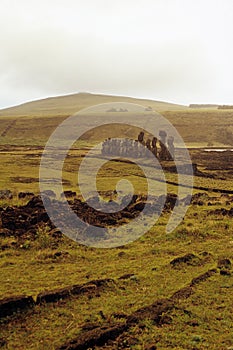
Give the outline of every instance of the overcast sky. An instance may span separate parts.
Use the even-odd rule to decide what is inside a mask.
[[[46,0],[0,0],[0,42],[1,46],[0,63],[0,108],[35,99],[77,92],[89,92],[142,97],[185,104],[194,103],[210,103],[233,104],[233,0]]]

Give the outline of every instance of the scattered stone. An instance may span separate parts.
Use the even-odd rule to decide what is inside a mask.
[[[221,275],[227,276],[231,276],[231,272],[227,269],[221,269],[220,272]]]
[[[122,313],[118,312],[117,313],[113,313],[112,316],[115,318],[120,318],[118,319],[123,318],[127,318],[128,317],[125,313],[121,312]]]
[[[186,323],[190,326],[194,327],[198,327],[199,326],[199,322],[196,320],[194,319],[189,321]]]
[[[200,253],[201,256],[206,257],[212,257],[212,254],[206,251],[204,251]]]
[[[157,350],[157,346],[154,344],[149,344],[151,345],[147,345],[145,348],[145,350]]]
[[[166,197],[166,199],[164,209],[169,210],[173,210],[175,206],[179,204],[178,196],[175,194],[170,194],[168,193]]]
[[[41,196],[35,196],[26,204],[25,208],[39,208],[43,209],[44,207],[43,202]]]
[[[220,258],[218,261],[217,267],[220,269],[223,268],[227,269],[231,269],[232,267],[232,265],[230,259],[226,258]]]
[[[119,252],[118,255],[118,257],[123,257],[127,255],[126,253],[122,251],[123,252]]]
[[[61,195],[62,198],[71,198],[76,196],[77,195],[76,192],[69,190],[67,190],[61,193]]]
[[[130,278],[136,275],[132,274],[124,274],[126,275],[121,275],[123,276],[119,277],[119,280],[125,280]]]
[[[219,209],[212,210],[208,212],[209,215],[213,215],[217,216],[221,215],[224,216],[228,216],[233,217],[233,208],[229,209],[230,210],[223,208],[217,208]]]
[[[178,257],[172,260],[170,263],[173,267],[177,267],[181,265],[181,264],[185,264],[195,266],[200,264],[200,258],[197,256],[191,253],[185,255],[184,256]]]
[[[30,197],[34,197],[35,196],[34,193],[30,192],[19,192],[18,197],[20,199],[22,199]]]
[[[61,222],[60,229],[68,227],[72,229],[72,217],[62,215],[62,210],[63,202],[52,198],[54,192],[48,190],[46,193],[51,196],[43,196],[43,202],[41,196],[35,196],[31,198],[26,205],[3,208],[0,211],[0,219],[1,227],[0,236],[14,235],[16,237],[24,238],[36,237],[36,232],[38,231],[38,227],[45,226],[52,231],[50,236],[56,239],[62,237],[61,231],[55,228],[48,215],[44,207],[44,203],[48,204],[52,203],[53,211],[53,215],[57,216],[58,222]],[[133,195],[129,204],[123,210],[112,213],[107,213],[96,210],[77,198],[68,201],[72,211],[78,215],[83,222],[83,226],[77,233],[76,239],[79,241],[90,239],[91,241],[109,239],[108,231],[108,227],[119,226],[123,223],[138,216],[144,208],[147,201],[146,196],[140,195]],[[176,194],[169,194],[166,196],[154,197],[148,205],[147,215],[152,215],[156,212],[161,212],[163,208],[163,204],[165,201],[164,210],[172,210],[178,201]],[[96,229],[95,227],[102,229]],[[72,191],[67,192],[72,193]]]
[[[59,252],[55,252],[53,256],[55,257],[53,258],[65,258],[69,256],[69,253],[67,252],[61,251],[57,251]]]
[[[0,200],[9,200],[13,198],[13,194],[10,190],[6,189],[4,190],[0,190]]]

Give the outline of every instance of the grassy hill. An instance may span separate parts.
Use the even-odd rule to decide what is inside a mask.
[[[199,170],[207,176],[195,176],[192,201],[183,220],[173,232],[167,234],[165,229],[172,212],[171,200],[177,192],[177,174],[165,170],[165,175],[170,201],[157,222],[140,238],[129,244],[110,249],[99,249],[75,243],[51,225],[39,197],[18,198],[20,191],[39,193],[39,166],[44,144],[58,124],[73,112],[71,104],[74,96],[56,98],[33,102],[9,109],[0,112],[0,148],[1,154],[0,189],[11,189],[13,199],[0,199],[0,261],[1,273],[0,296],[0,348],[4,350],[13,349],[61,350],[82,349],[109,350],[130,349],[134,350],[171,349],[191,350],[198,349],[208,350],[233,349],[233,318],[232,307],[233,263],[232,245],[233,229],[232,223],[233,207],[232,185],[233,169],[233,152],[207,152],[203,149],[191,149],[190,153]],[[231,110],[194,109],[174,106],[160,102],[166,109],[159,111],[175,125],[189,146],[205,146],[211,142],[215,145],[232,145],[233,115]],[[138,199],[147,197],[147,182],[140,169],[135,164],[123,161],[108,162],[99,170],[96,180],[97,189],[104,199],[111,200],[118,180],[127,179],[133,186]],[[71,150],[66,158],[62,173],[64,190],[74,190],[77,194],[70,202],[72,206],[79,204],[80,190],[77,180],[77,172],[93,137],[105,137],[110,130],[106,127],[80,142],[80,148]],[[78,94],[76,102],[76,111],[87,106],[109,101],[109,96]],[[131,210],[118,218],[116,227],[125,225],[131,220],[137,205],[143,203],[139,199]],[[157,109],[155,101],[127,100]],[[78,205],[75,211],[88,216],[90,212],[81,211]],[[133,128],[128,128],[124,134],[133,136]],[[52,170],[56,164],[51,158],[49,165]],[[132,233],[145,228],[145,221],[143,227],[139,226]],[[124,97],[113,97],[122,101]]]
[[[184,106],[163,102],[119,96],[99,95],[84,93],[49,98],[30,102],[17,106],[0,110],[0,145],[44,145],[51,134],[61,122],[69,116],[87,107],[103,103],[118,102],[122,102],[133,103],[149,107],[165,116],[177,129],[182,136],[188,147],[204,147],[208,146],[218,147],[233,146],[233,110],[219,110],[215,108],[191,108]],[[101,136],[107,137],[110,134],[106,127],[94,135],[96,139],[101,139]],[[135,137],[136,133],[131,132],[125,136],[131,137]]]
[[[118,102],[126,102],[131,103],[140,104],[146,107],[150,106],[154,109],[159,111],[170,110],[176,110],[185,109],[185,106],[169,103],[144,99],[140,99],[128,97],[120,96],[103,95],[99,94],[83,93],[78,93],[76,94],[66,95],[64,96],[52,97],[40,100],[30,102],[22,104],[18,106],[0,110],[0,116],[44,116],[65,115],[69,115],[75,113],[84,108],[94,105],[103,103]]]

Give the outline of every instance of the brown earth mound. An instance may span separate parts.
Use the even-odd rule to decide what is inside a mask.
[[[44,225],[48,226],[51,230],[55,229],[45,209],[41,196],[33,196],[26,205],[20,206],[10,206],[0,209],[0,220],[1,224],[0,228],[3,236],[8,235],[13,235],[19,237],[26,237],[34,235],[38,227]],[[77,214],[79,218],[83,221],[83,231],[91,235],[91,225],[106,228],[112,226],[118,226],[130,219],[137,217],[145,207],[146,202],[146,198],[138,195],[134,195],[130,203],[122,210],[117,211],[120,207],[117,203],[112,201],[111,204],[116,212],[112,213],[107,213],[94,209],[86,203],[76,198],[68,202],[73,212]],[[163,209],[166,210],[172,210],[174,207],[177,199],[177,195],[167,195],[167,197],[155,197],[153,202],[149,203],[147,211],[148,216],[159,212]],[[42,198],[53,207],[53,212],[55,212],[61,222],[65,219],[61,214],[64,203],[48,197]],[[69,217],[65,218],[66,223],[69,223]],[[165,200],[164,208],[162,208],[162,204]]]

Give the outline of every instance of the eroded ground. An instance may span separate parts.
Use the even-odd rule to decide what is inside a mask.
[[[191,155],[198,168],[204,175],[195,177],[195,188],[191,204],[183,221],[172,233],[166,235],[165,228],[171,214],[177,189],[177,175],[171,172],[166,172],[167,180],[175,184],[169,186],[170,200],[156,225],[146,234],[131,244],[111,249],[98,249],[79,245],[60,233],[49,221],[38,194],[38,167],[42,148],[23,149],[25,148],[6,148],[1,156],[4,165],[1,169],[1,188],[10,188],[13,192],[13,200],[2,200],[1,210],[0,249],[0,262],[1,274],[0,301],[1,324],[0,347],[4,349],[184,349],[233,349],[233,321],[232,317],[233,279],[232,265],[233,259],[233,239],[232,218],[233,214],[232,173],[232,152],[212,154],[199,150],[192,150]],[[130,220],[130,215],[136,215],[142,207],[144,198],[142,194],[145,185],[140,173],[140,179],[136,168],[129,168],[129,164],[110,163],[108,171],[115,171],[110,182],[110,192],[106,190],[106,179],[100,180],[99,187],[104,197],[109,199],[117,177],[125,172],[129,173],[138,185],[136,202],[131,204],[124,213],[123,220]],[[73,172],[79,160],[74,153],[65,167],[66,189],[77,190],[73,178]],[[68,200],[80,211],[84,210],[78,195]],[[29,191],[35,193],[30,198],[18,199],[19,191]],[[115,223],[106,221],[107,226]]]

